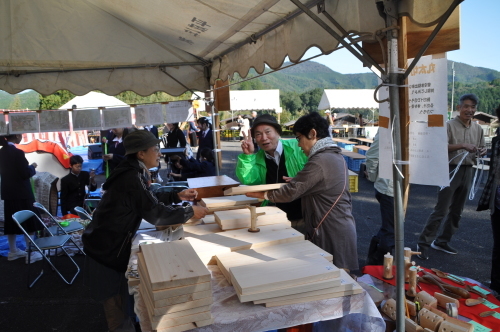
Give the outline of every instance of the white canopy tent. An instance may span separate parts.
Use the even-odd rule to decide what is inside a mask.
[[[0,89],[14,94],[31,88],[45,95],[64,88],[78,95],[97,89],[109,95],[115,95],[123,91],[132,90],[142,95],[148,95],[156,91],[164,91],[175,96],[189,90],[207,91],[219,79],[225,81],[236,72],[245,77],[251,67],[261,74],[266,65],[272,69],[280,68],[286,56],[293,62],[299,61],[309,47],[316,46],[325,54],[335,51],[340,43],[367,66],[378,68],[383,80],[388,85],[395,146],[394,160],[401,160],[401,135],[399,125],[399,89],[419,58],[428,50],[440,46],[440,42],[431,44],[439,31],[447,29],[446,22],[462,0],[309,0],[222,0],[201,1],[113,0],[87,0],[75,1],[53,0],[8,0],[0,2]],[[404,320],[403,243],[402,231],[404,215],[402,205],[402,182],[398,166],[393,164],[395,199],[397,287],[397,330],[404,330]],[[416,25],[420,37],[427,26],[431,32],[423,44],[414,44],[405,38],[398,43],[398,18],[409,15],[411,24]],[[384,50],[383,61],[374,60],[372,53],[364,51],[357,43],[361,41],[376,42],[377,33],[387,36],[387,46],[380,46]],[[398,61],[399,48],[413,51],[409,57],[416,57],[402,75]]]
[[[128,106],[128,105],[115,97],[106,95],[105,94],[92,91],[82,96],[77,96],[66,103],[59,108],[63,110],[66,109],[71,109],[74,104],[78,109],[88,108],[109,107],[115,107]]]
[[[318,110],[339,109],[357,108],[372,109],[379,109],[379,104],[374,99],[374,89],[325,89],[318,106]]]
[[[256,110],[279,110],[280,108],[279,89],[274,89],[272,90],[234,90],[230,91],[230,101],[231,111]]]

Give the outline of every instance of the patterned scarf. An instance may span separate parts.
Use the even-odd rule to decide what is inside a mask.
[[[320,150],[329,147],[336,146],[332,139],[330,137],[326,137],[317,141],[311,149],[309,154],[308,158],[310,158],[316,153]]]

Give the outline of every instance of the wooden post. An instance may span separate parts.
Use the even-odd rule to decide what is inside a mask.
[[[215,113],[219,113],[223,111],[227,111],[230,110],[229,79],[227,81],[217,80],[215,81],[214,90],[214,99]],[[220,113],[219,116],[215,116],[215,121],[213,124],[213,130],[220,130]],[[222,167],[222,152],[217,152],[218,160],[218,168],[221,169]],[[216,140],[217,144],[216,148],[220,146],[220,131],[216,131]]]

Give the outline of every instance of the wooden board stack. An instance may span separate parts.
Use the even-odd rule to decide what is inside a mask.
[[[212,301],[211,275],[187,240],[179,240],[172,242],[166,242],[141,246],[141,250],[138,254],[138,269],[140,277],[139,291],[146,306],[153,330],[162,332],[183,331],[212,324],[213,320],[210,311]]]
[[[220,211],[214,213],[216,222],[222,230],[226,230],[244,228],[250,227],[251,219],[251,214],[249,208],[243,208],[243,209]],[[285,212],[278,208],[273,206],[256,207],[256,213],[266,213],[263,215],[257,217],[257,227],[280,223],[284,223],[290,226],[290,221],[288,220]]]
[[[296,258],[285,258],[248,265],[230,268],[231,281],[233,286],[240,301],[244,302],[262,300],[313,291],[337,287],[341,285],[339,269],[322,257],[303,256]]]
[[[239,266],[247,266],[253,264],[285,258],[313,255],[324,257],[327,261],[331,262],[333,258],[331,254],[323,250],[309,241],[298,241],[259,248],[226,253],[217,254],[216,257],[217,265],[227,280],[231,285],[231,279],[229,271],[231,268]]]
[[[256,233],[252,233],[245,229],[232,230],[213,234],[200,235],[195,238],[191,237],[186,237],[190,242],[196,252],[205,264],[216,264],[215,255],[235,251],[251,249],[270,246],[282,243],[295,242],[304,240],[304,235],[294,229],[288,225],[280,223],[280,224],[269,225],[260,227],[260,232]]]

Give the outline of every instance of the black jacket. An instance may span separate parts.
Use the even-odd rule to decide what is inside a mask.
[[[204,138],[203,136],[203,132],[201,131],[200,130],[199,135],[198,150],[196,159],[200,161],[201,155],[200,153],[203,148],[208,148],[211,150],[215,149],[214,148],[213,137],[213,132],[210,128]]]
[[[76,214],[74,210],[75,206],[83,207],[84,202],[86,193],[85,186],[89,186],[89,191],[95,191],[97,187],[96,183],[93,186],[90,182],[90,178],[89,173],[85,171],[81,171],[78,176],[74,174],[70,172],[70,173],[62,178],[61,181],[60,199],[62,215],[66,215],[68,213]]]
[[[35,168],[29,164],[23,151],[10,144],[8,144],[0,149],[0,164],[1,186],[1,199],[5,200],[26,199],[35,200],[30,180],[31,177],[36,174]]]
[[[176,193],[164,194],[159,200],[149,189],[149,184],[137,160],[127,158],[114,170],[103,186],[105,193],[93,215],[93,219],[84,232],[82,238],[86,254],[101,264],[121,272],[126,272],[131,250],[131,242],[143,218],[154,225],[171,225],[184,223],[194,215],[192,206],[179,206],[170,204],[180,202]]]

